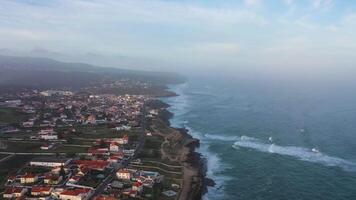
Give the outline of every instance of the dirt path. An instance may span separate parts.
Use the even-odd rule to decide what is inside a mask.
[[[161,145],[161,149],[160,150],[162,159],[168,159],[169,161],[181,163],[182,167],[183,175],[183,180],[181,185],[182,187],[180,193],[180,195],[176,198],[179,200],[187,200],[192,198],[193,177],[198,177],[199,173],[197,169],[192,166],[187,162],[187,158],[190,152],[190,148],[186,145],[187,141],[184,141],[180,146],[180,148],[175,148],[176,152],[173,156],[166,152],[164,146],[170,143],[169,139],[171,139],[171,137],[175,137],[175,135],[180,134],[178,135],[182,134],[179,131],[172,128],[172,132],[168,134],[164,134],[162,133],[154,127],[152,127],[154,131],[154,134],[164,137],[164,141]]]

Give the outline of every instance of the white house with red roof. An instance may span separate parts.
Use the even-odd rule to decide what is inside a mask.
[[[93,190],[88,188],[76,188],[74,189],[66,189],[59,194],[59,199],[64,200],[85,200],[89,198],[91,193],[93,192]]]
[[[62,180],[62,176],[60,176],[56,174],[53,174],[49,173],[51,174],[46,174],[44,178],[44,183],[47,184],[51,185],[60,184],[58,183]]]
[[[46,186],[33,186],[31,190],[31,195],[37,197],[49,196],[51,193],[53,189],[52,187]]]
[[[23,175],[20,178],[21,185],[22,184],[34,184],[38,179],[38,175],[33,174],[29,173],[27,173]]]
[[[128,135],[125,135],[121,138],[116,139],[117,143],[120,144],[128,144],[129,139]]]
[[[72,164],[78,165],[81,168],[85,168],[98,170],[102,171],[107,167],[108,167],[110,163],[108,161],[100,160],[75,160],[71,162],[73,163]]]
[[[5,188],[5,189],[3,193],[3,198],[6,199],[13,199],[18,198],[24,196],[24,195],[27,191],[27,188],[23,187],[9,187]]]
[[[119,162],[120,158],[118,156],[112,155],[107,159],[107,161],[111,162],[115,162],[113,163],[118,162]]]
[[[136,192],[141,193],[143,190],[143,183],[139,182],[134,182],[132,185],[132,190],[134,191],[138,191]]]
[[[134,172],[133,170],[125,169],[119,169],[116,173],[117,178],[119,179],[126,180],[130,180],[132,176],[133,171]]]
[[[74,184],[78,182],[79,182],[79,181],[83,176],[76,175],[71,177],[70,178],[68,181],[68,183]]]
[[[119,145],[115,142],[111,142],[109,146],[109,150],[112,152],[118,152],[120,150]]]

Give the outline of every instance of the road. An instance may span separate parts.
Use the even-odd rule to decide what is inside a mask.
[[[146,107],[145,103],[144,103],[141,109],[141,130],[142,132],[137,145],[135,149],[135,152],[133,156],[128,157],[128,159],[122,159],[120,163],[116,163],[112,168],[109,173],[109,174],[87,199],[91,199],[96,196],[102,193],[109,183],[111,183],[114,178],[115,178],[117,170],[124,168],[128,166],[129,162],[136,158],[138,154],[142,149],[144,147],[146,131]],[[45,153],[41,153],[19,152],[0,152],[0,154],[5,154],[10,155],[2,159],[6,159],[12,157],[10,156],[19,155],[54,155],[61,154],[59,155],[64,155],[67,153],[50,153],[52,152]],[[84,153],[77,153],[77,155],[88,155],[90,154]],[[21,139],[17,139],[16,141],[21,141]]]
[[[142,114],[141,119],[141,126],[142,132],[138,143],[136,147],[134,155],[129,157],[126,159],[121,160],[121,162],[116,164],[110,171],[110,173],[95,190],[87,199],[91,199],[96,196],[101,194],[108,185],[115,178],[117,170],[127,167],[130,161],[136,158],[138,154],[142,149],[144,145],[145,141],[146,121],[146,106],[144,102],[142,109],[141,107],[141,111]]]

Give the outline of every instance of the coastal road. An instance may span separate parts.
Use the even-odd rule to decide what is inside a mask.
[[[113,181],[116,175],[117,170],[127,167],[130,161],[137,157],[138,154],[142,149],[144,145],[145,141],[146,121],[146,106],[144,102],[142,109],[141,107],[141,111],[142,115],[141,118],[141,122],[142,132],[139,141],[138,145],[136,147],[134,155],[129,157],[130,158],[121,160],[121,162],[116,164],[110,171],[109,173],[110,173],[95,190],[90,196],[88,199],[91,199],[96,196],[101,194],[108,185],[110,183]]]

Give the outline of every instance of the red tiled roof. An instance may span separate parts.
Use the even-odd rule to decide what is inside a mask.
[[[140,182],[135,182],[131,185],[134,186],[139,187],[143,184]]]
[[[118,198],[107,196],[106,196],[100,195],[102,196],[98,196],[93,199],[95,200],[118,200]]]
[[[132,172],[127,169],[120,169],[116,172],[119,173],[130,173]]]
[[[70,179],[77,181],[83,177],[81,176],[72,176]]]
[[[16,179],[16,176],[12,175],[13,176],[8,176],[8,180],[12,180]]]
[[[26,174],[21,177],[24,178],[33,178],[37,176],[29,173],[26,173]]]
[[[51,189],[51,187],[45,186],[33,186],[31,190],[31,192],[37,192],[35,193],[44,192],[49,192]]]
[[[98,160],[75,160],[71,162],[74,164],[84,166],[91,169],[103,169],[109,165],[109,162],[108,161]]]
[[[60,177],[59,176],[54,174],[46,174],[45,179],[56,180]]]
[[[117,146],[117,143],[115,142],[111,142],[110,145],[112,146],[116,145],[114,146]]]
[[[88,188],[76,188],[78,189],[68,190],[64,190],[64,191],[59,194],[61,195],[76,196],[77,196],[81,194],[90,192],[92,190]]]
[[[8,194],[21,193],[21,191],[24,189],[21,187],[7,187],[6,189],[5,187],[4,194]]]

